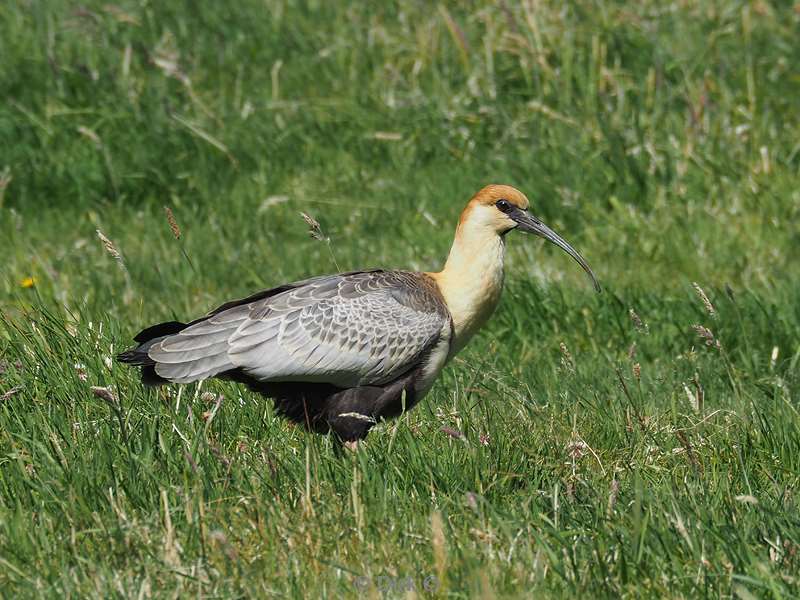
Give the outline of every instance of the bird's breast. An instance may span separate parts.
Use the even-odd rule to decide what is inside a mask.
[[[454,338],[451,345],[451,354],[453,355],[462,349],[475,334],[484,326],[496,309],[499,303],[503,286],[503,270],[491,270],[486,272],[470,286],[464,286],[461,294],[454,295],[449,305],[454,326]]]

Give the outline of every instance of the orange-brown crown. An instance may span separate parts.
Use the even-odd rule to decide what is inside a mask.
[[[505,199],[510,203],[522,209],[527,209],[529,205],[529,201],[525,195],[514,187],[506,185],[493,184],[485,187],[476,193],[471,200],[469,204],[473,204],[492,205],[501,199]]]
[[[528,208],[529,202],[527,198],[522,192],[511,186],[499,184],[491,184],[483,188],[473,196],[463,211],[460,218],[460,223],[465,222],[472,211],[476,206],[492,206],[499,200],[503,199],[516,206],[524,210]]]

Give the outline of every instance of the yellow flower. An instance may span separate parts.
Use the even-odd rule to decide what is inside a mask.
[[[34,277],[29,276],[29,277],[24,278],[20,283],[21,287],[24,288],[30,288],[35,286],[36,285],[36,281]]]

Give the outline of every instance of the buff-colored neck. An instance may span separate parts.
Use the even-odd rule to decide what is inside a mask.
[[[457,229],[454,241],[444,268],[441,272],[429,274],[435,279],[446,302],[454,322],[455,332],[455,340],[451,347],[451,355],[459,351],[490,317],[498,304],[502,290],[504,273],[503,265],[505,245],[504,239],[493,230],[481,224],[462,220]]]

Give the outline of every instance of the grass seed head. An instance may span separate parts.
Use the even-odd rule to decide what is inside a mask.
[[[111,388],[107,387],[93,386],[90,388],[93,395],[111,404],[116,404],[117,400],[116,396]]]
[[[166,206],[164,208],[169,226],[175,238],[179,240],[181,236],[181,231],[178,225],[172,210]]]
[[[617,500],[620,486],[619,481],[615,476],[611,483],[610,488],[606,514],[610,517],[613,513]]]
[[[716,317],[716,312],[715,308],[703,290],[698,283],[694,282],[691,284],[704,306],[707,312],[712,318]]]
[[[317,221],[311,216],[304,212],[300,212],[300,215],[309,227],[309,235],[313,238],[319,241],[328,241],[324,234],[318,221]]]
[[[80,126],[76,129],[81,135],[88,139],[93,143],[99,148],[102,147],[103,144],[101,139],[96,132],[84,126]]]
[[[453,428],[445,426],[443,426],[439,429],[450,437],[454,439],[464,439],[464,434],[461,432]]]
[[[99,229],[96,230],[98,236],[106,250],[118,263],[121,269],[125,270],[124,260],[120,252],[116,247],[112,241]]]
[[[636,311],[632,308],[629,308],[629,314],[630,318],[637,332],[644,333],[648,333],[649,329],[648,325],[644,323]]]
[[[692,326],[699,338],[705,342],[706,346],[720,348],[720,342],[715,338],[713,333],[710,329],[698,324]]]
[[[564,342],[560,342],[559,345],[560,351],[562,355],[562,359],[561,361],[563,368],[570,372],[574,372],[575,368],[575,363],[571,354],[569,350]]]

